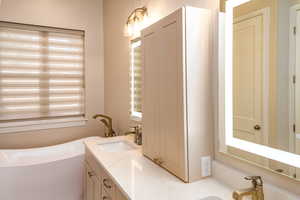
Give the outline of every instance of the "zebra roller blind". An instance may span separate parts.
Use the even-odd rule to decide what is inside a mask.
[[[37,26],[0,22],[0,121],[20,120],[31,119],[82,116],[84,115],[84,32]]]
[[[131,100],[131,116],[141,118],[142,116],[142,67],[141,46],[141,41],[139,40],[137,41],[133,41],[131,44],[131,65],[130,70]]]

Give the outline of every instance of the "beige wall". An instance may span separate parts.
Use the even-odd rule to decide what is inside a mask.
[[[132,123],[129,118],[129,112],[130,108],[129,99],[129,55],[129,38],[124,37],[123,34],[124,26],[128,16],[135,6],[142,6],[146,5],[149,11],[149,19],[153,22],[171,13],[185,4],[205,8],[211,8],[215,10],[217,9],[218,1],[204,0],[201,1],[197,0],[141,0],[140,4],[135,0],[104,0],[104,24],[105,46],[105,112],[113,116],[116,123],[117,130],[121,133],[124,133]]]
[[[3,0],[0,9],[0,20],[31,24],[57,27],[61,28],[80,29],[86,31],[86,53],[85,57],[86,63],[86,104],[88,122],[86,126],[82,127],[67,128],[61,129],[53,129],[30,132],[24,132],[12,134],[0,134],[0,149],[7,148],[24,148],[50,145],[64,142],[83,137],[94,135],[99,135],[102,131],[101,125],[90,118],[94,113],[102,113],[104,110],[104,70],[103,61],[102,4],[102,0],[26,0]]]

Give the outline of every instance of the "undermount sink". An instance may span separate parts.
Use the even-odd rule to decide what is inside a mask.
[[[223,200],[221,198],[214,196],[210,196],[208,197],[203,198],[201,199],[197,199],[200,200]]]
[[[128,142],[124,141],[115,141],[117,142],[112,142],[108,143],[98,144],[98,146],[99,150],[109,152],[122,152],[126,151],[135,150],[136,148],[136,147]]]

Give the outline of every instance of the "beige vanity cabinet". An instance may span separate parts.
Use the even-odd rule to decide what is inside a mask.
[[[84,186],[84,200],[128,200],[128,199],[121,191],[121,189],[117,187],[117,186],[103,167],[99,164],[88,150],[86,150],[86,158]]]
[[[213,124],[212,115],[212,92],[210,76],[211,58],[211,54],[210,49],[211,39],[210,35],[211,31],[211,15],[209,10],[191,7],[183,7],[147,28],[142,31],[143,71],[143,151],[144,155],[186,182],[191,182],[202,178],[201,169],[201,157],[211,155],[212,151],[212,128]]]
[[[118,200],[128,200],[118,188],[116,188],[115,195],[115,199]]]

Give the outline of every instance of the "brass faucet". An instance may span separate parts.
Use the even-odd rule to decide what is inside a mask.
[[[105,137],[113,137],[117,136],[114,130],[113,131],[112,122],[112,118],[106,115],[100,114],[96,114],[98,115],[94,115],[93,118],[96,119],[99,117],[104,118],[104,119],[99,120],[107,127],[108,131],[106,132],[105,133]]]
[[[141,125],[138,125],[133,127],[132,126],[133,130],[125,133],[124,135],[127,135],[134,134],[134,142],[138,145],[142,145],[142,133],[141,129],[142,129]]]
[[[247,196],[251,196],[252,198],[252,200],[264,200],[263,186],[263,182],[261,177],[259,176],[248,176],[250,177],[245,177],[245,179],[251,181],[253,186],[253,187],[248,189],[238,190],[233,192],[233,199],[236,200],[243,200],[243,198]]]

